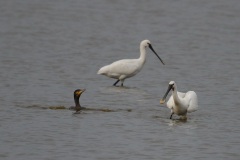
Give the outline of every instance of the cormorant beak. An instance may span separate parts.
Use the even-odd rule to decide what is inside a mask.
[[[172,89],[173,85],[174,84],[170,85],[169,85],[168,89],[164,96],[160,101],[161,104],[165,103],[166,99],[167,96],[170,90]]]
[[[77,92],[77,95],[81,95],[86,89],[84,89],[82,90]]]
[[[164,66],[165,64],[162,60],[154,50],[155,49],[153,49],[151,44],[149,44],[149,48],[152,50],[162,63]]]

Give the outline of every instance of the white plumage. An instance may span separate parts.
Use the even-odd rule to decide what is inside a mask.
[[[142,68],[146,61],[146,52],[145,48],[148,47],[153,51],[163,64],[165,64],[153,49],[151,44],[149,40],[145,40],[140,43],[140,58],[136,59],[125,59],[114,62],[111,64],[103,67],[99,70],[97,74],[101,74],[106,76],[110,78],[118,79],[113,85],[115,86],[120,80],[123,87],[123,83],[126,78],[129,78],[135,75],[139,72],[140,72]]]
[[[171,89],[172,91],[172,95],[169,99],[167,103],[167,106],[170,110],[171,108],[171,114],[170,119],[171,119],[173,114],[181,115],[182,117],[182,119],[186,119],[187,112],[188,113],[190,113],[196,111],[198,108],[198,101],[197,94],[193,91],[189,91],[185,93],[179,92],[177,90],[177,86],[175,82],[170,80],[168,89],[166,93],[160,102],[161,104],[165,103],[167,95]]]

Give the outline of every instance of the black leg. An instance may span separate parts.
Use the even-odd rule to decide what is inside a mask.
[[[115,85],[121,80],[117,80],[113,85],[113,86],[117,86]]]
[[[120,85],[123,86],[123,83]]]
[[[173,114],[171,114],[170,119],[171,119]]]

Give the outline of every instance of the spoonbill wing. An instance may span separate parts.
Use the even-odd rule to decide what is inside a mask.
[[[134,75],[140,71],[140,65],[137,63],[133,63],[134,60],[120,60],[122,61],[118,61],[112,64],[114,65],[111,65],[111,70],[113,73],[116,72],[120,74],[127,75]]]
[[[198,108],[198,99],[196,93],[193,91],[188,91],[186,94],[186,96],[189,100],[189,106],[187,110],[189,114],[190,113],[196,111]]]
[[[140,65],[138,63],[134,63],[134,60],[120,60],[118,61],[117,61],[107,66],[103,67],[107,72],[108,70],[108,74],[114,74],[130,76],[134,75],[140,71],[139,68],[140,70]]]

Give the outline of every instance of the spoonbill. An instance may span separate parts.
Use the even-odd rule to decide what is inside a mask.
[[[79,102],[79,99],[81,95],[86,89],[80,90],[82,89],[78,89],[74,91],[74,96],[75,106],[72,106],[68,109],[71,110],[76,110],[75,114],[76,112],[77,114],[80,110],[85,109],[87,108],[81,106]]]
[[[181,119],[187,119],[186,114],[187,116],[187,112],[190,113],[196,111],[198,108],[198,101],[197,94],[193,91],[189,91],[185,93],[179,92],[177,90],[177,84],[173,81],[171,81],[170,80],[168,89],[164,96],[160,101],[161,104],[165,103],[166,99],[167,96],[170,90],[172,90],[172,95],[169,99],[167,103],[167,106],[170,110],[171,108],[171,114],[170,119],[171,119],[173,114],[181,115],[182,116]]]
[[[140,72],[142,68],[146,61],[146,52],[145,48],[148,47],[152,50],[162,63],[164,64],[164,62],[162,60],[154,50],[149,40],[143,40],[140,44],[140,57],[137,59],[125,59],[114,62],[112,64],[108,65],[105,66],[100,69],[97,74],[99,74],[107,76],[107,77],[117,79],[117,81],[112,85],[115,86],[120,80],[121,82],[121,86],[123,86],[124,80],[127,78],[133,77],[135,75],[139,72]]]

